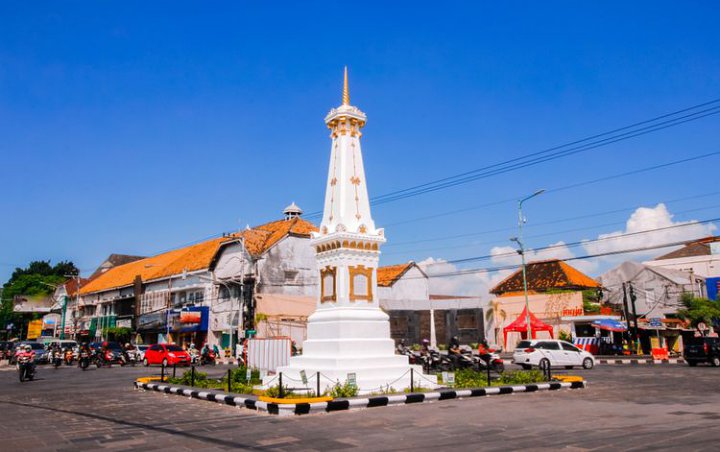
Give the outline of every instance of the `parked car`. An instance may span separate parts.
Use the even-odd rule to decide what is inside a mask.
[[[513,363],[521,366],[525,369],[529,369],[534,366],[541,367],[545,364],[549,364],[552,367],[564,367],[569,369],[577,366],[581,366],[586,369],[590,369],[594,367],[595,359],[589,352],[582,350],[571,344],[565,341],[557,340],[539,340],[523,340],[517,346],[513,354]]]
[[[0,359],[10,360],[15,351],[15,342],[9,341],[0,341]]]
[[[137,360],[139,361],[143,361],[145,356],[145,353],[150,346],[151,345],[143,344],[137,344],[139,345],[135,345],[135,348],[137,356]]]
[[[146,366],[153,364],[162,364],[166,366],[179,365],[190,365],[190,357],[188,353],[179,346],[174,344],[154,344],[147,349],[142,363]]]
[[[706,362],[715,367],[720,366],[720,338],[712,337],[697,337],[692,339],[689,343],[685,344],[683,355],[689,366],[695,366],[701,362]]]

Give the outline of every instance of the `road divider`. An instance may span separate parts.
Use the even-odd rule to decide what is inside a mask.
[[[276,415],[295,415],[369,408],[394,405],[406,405],[446,400],[511,394],[518,393],[544,391],[553,391],[563,389],[580,389],[585,388],[587,383],[580,378],[579,381],[558,381],[532,384],[500,386],[471,389],[447,389],[430,392],[399,394],[320,401],[315,402],[286,399],[284,403],[260,400],[255,396],[229,393],[217,390],[205,390],[160,382],[158,377],[148,377],[154,380],[140,379],[135,381],[136,388],[146,390],[178,395],[233,406],[245,408]],[[568,377],[571,379],[580,377]]]

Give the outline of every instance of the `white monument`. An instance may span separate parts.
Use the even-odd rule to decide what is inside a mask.
[[[389,316],[379,308],[376,274],[381,245],[385,243],[384,230],[376,228],[371,214],[360,143],[361,131],[366,122],[366,114],[350,104],[346,67],[341,106],[330,111],[324,120],[331,131],[332,144],[323,217],[319,233],[314,234],[311,244],[316,250],[320,287],[316,311],[308,318],[306,339],[303,344],[303,355],[291,358],[288,366],[277,369],[286,377],[284,384],[300,380],[300,371],[304,370],[310,381],[317,372],[321,373],[321,389],[332,385],[336,382],[345,383],[352,374],[361,393],[373,392],[389,386],[400,391],[410,386],[410,370],[413,366],[415,386],[432,386],[436,380],[434,376],[422,376],[422,367],[410,365],[406,356],[396,355],[394,343],[390,336]]]

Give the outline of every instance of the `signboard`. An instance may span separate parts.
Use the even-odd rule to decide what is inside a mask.
[[[200,324],[202,316],[201,312],[197,311],[181,311],[180,314],[179,320],[181,324]]]
[[[248,367],[246,370],[246,381],[250,381],[252,376],[252,372],[251,368]]]
[[[41,336],[43,323],[42,320],[33,320],[28,323],[27,339],[35,339]]]
[[[303,384],[306,385],[308,384],[308,381],[305,370],[301,370],[300,373],[301,379]]]
[[[455,383],[455,377],[454,372],[448,372],[444,371],[443,373],[442,371],[442,377],[443,383],[449,386],[453,386]]]
[[[116,321],[116,327],[131,328],[132,326],[132,319],[120,319]]]
[[[649,318],[648,321],[650,326],[655,327],[661,327],[663,326],[661,318]]]
[[[357,387],[356,377],[356,373],[348,373],[347,376],[347,381],[348,385]]]

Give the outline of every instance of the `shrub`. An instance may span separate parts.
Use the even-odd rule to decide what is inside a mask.
[[[266,390],[264,395],[268,397],[279,398],[280,396],[280,384],[270,387]],[[290,398],[294,395],[293,391],[289,389],[286,385],[283,385],[283,397]]]
[[[357,395],[359,391],[358,387],[355,385],[353,385],[346,381],[343,385],[338,382],[329,390],[324,393],[334,398],[342,398],[353,397]]]
[[[523,370],[521,371],[509,372],[502,375],[498,381],[499,384],[509,384],[513,385],[518,384],[528,384],[542,382],[544,381],[544,377],[542,372],[538,370]]]

